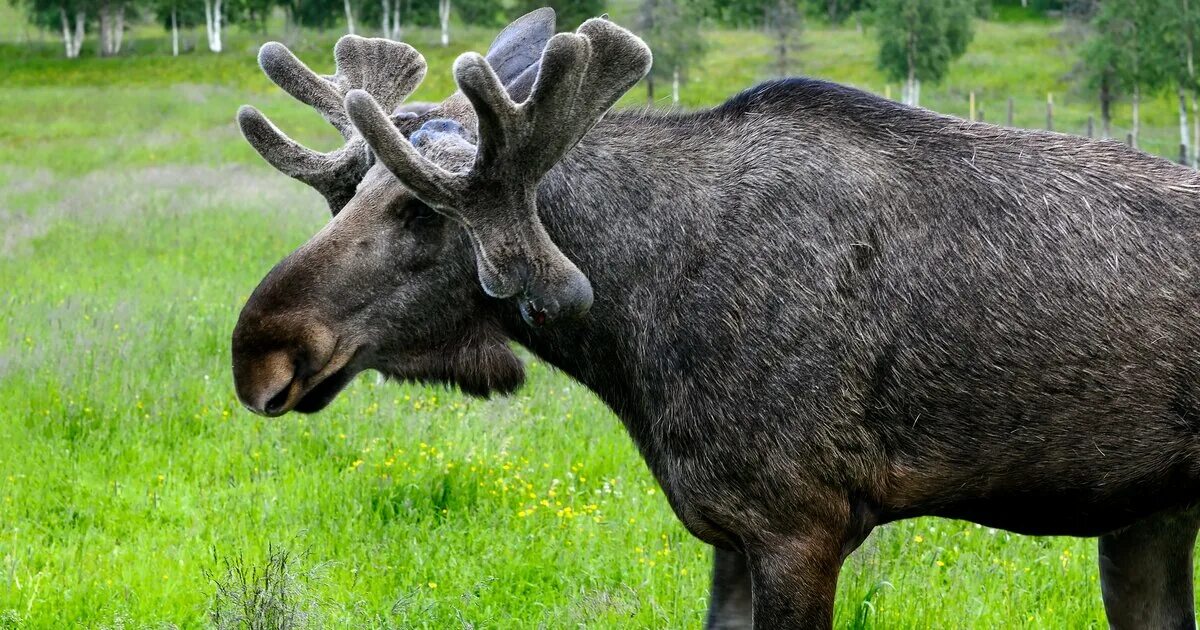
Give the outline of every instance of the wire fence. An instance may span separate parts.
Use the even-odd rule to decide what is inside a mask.
[[[1197,122],[1189,110],[1187,124],[1187,142],[1183,139],[1178,119],[1171,124],[1162,124],[1161,117],[1140,122],[1135,131],[1127,110],[1123,116],[1109,121],[1107,134],[1100,116],[1078,102],[1068,100],[1069,106],[1060,103],[1056,95],[1050,94],[1038,99],[1006,97],[984,100],[975,93],[968,93],[964,96],[953,94],[941,94],[925,105],[940,112],[972,120],[1018,128],[1047,130],[1090,138],[1105,138],[1121,142],[1150,154],[1195,167],[1197,158],[1197,147],[1193,146]]]

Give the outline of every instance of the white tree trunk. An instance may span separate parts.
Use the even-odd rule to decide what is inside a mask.
[[[72,37],[72,33],[69,26],[65,8],[60,7],[60,15],[62,34],[65,50],[65,54],[67,58],[71,58],[73,46]]]
[[[222,52],[222,0],[205,0],[206,34],[210,51],[217,53]]]
[[[343,0],[345,14],[347,25],[347,32],[352,35],[355,34],[355,29],[353,13],[350,0]]]
[[[1132,97],[1132,147],[1138,148],[1140,127],[1140,86],[1135,86]]]
[[[99,29],[99,47],[97,53],[101,56],[108,56],[111,50],[110,37],[110,21],[109,6],[107,1],[102,1],[98,7]]]
[[[382,34],[385,39],[400,40],[402,35],[400,25],[400,8],[403,0],[381,0],[382,14]]]
[[[1180,143],[1183,149],[1184,164],[1188,163],[1187,156],[1191,155],[1190,136],[1187,116],[1186,101],[1186,96],[1184,90],[1180,89],[1178,95],[1178,104],[1180,128]]]
[[[179,33],[177,21],[177,8],[172,5],[171,15],[172,37],[172,44],[173,56],[179,56]]]
[[[672,88],[672,101],[674,105],[678,105],[680,98],[680,88],[679,71],[677,67],[673,69]]]
[[[74,28],[71,25],[70,20],[64,7],[60,7],[60,16],[65,53],[66,57],[70,59],[77,58],[79,54],[82,43],[84,33],[85,13],[82,11],[76,12]]]
[[[1197,100],[1195,90],[1191,95],[1191,106],[1193,131],[1192,144],[1193,151],[1191,164],[1194,169],[1200,169],[1200,119],[1197,112]]]
[[[114,55],[119,54],[123,41],[123,37],[125,14],[126,7],[122,2],[117,9],[117,14],[113,26],[113,33],[110,39],[111,47],[111,53]]]
[[[439,0],[439,16],[441,28],[441,43],[444,47],[449,44],[449,24],[451,5],[451,0]]]
[[[74,47],[71,56],[73,58],[78,58],[80,54],[85,33],[86,15],[82,9],[76,12],[75,25]]]

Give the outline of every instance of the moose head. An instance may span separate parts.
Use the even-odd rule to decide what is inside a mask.
[[[524,371],[499,323],[498,309],[514,300],[525,322],[534,327],[585,316],[593,300],[589,280],[551,241],[538,216],[537,184],[572,149],[615,102],[649,70],[650,52],[636,36],[604,19],[587,20],[575,33],[554,34],[554,11],[542,8],[515,21],[498,36],[485,57],[468,52],[457,59],[453,72],[460,91],[420,115],[402,106],[424,76],[425,60],[408,44],[346,36],[335,45],[336,74],[319,77],[279,43],[264,44],[258,57],[265,74],[288,93],[320,112],[346,139],[344,147],[329,153],[315,152],[289,139],[254,108],[242,107],[237,117],[247,140],[273,167],[318,189],[328,202],[334,217],[318,234],[270,271],[245,304],[233,334],[233,368],[238,395],[250,410],[267,415],[321,410],[360,371],[373,368],[393,378],[452,384],[475,396],[509,392],[523,383]]]

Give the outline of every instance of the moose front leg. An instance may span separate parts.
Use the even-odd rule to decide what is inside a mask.
[[[777,539],[748,548],[748,563],[752,585],[753,615],[754,627],[787,630],[812,629],[816,630],[832,628],[836,585],[843,558],[843,543],[833,537],[819,535]]]
[[[1115,630],[1139,628],[1195,629],[1193,581],[1193,551],[1200,519],[1200,510],[1192,508],[1187,510],[1167,512],[1152,516],[1121,530],[1099,537],[1099,553],[1102,593],[1110,627]]]
[[[746,556],[739,551],[714,548],[714,563],[709,607],[705,626],[707,630],[750,630],[752,626],[751,580]]]

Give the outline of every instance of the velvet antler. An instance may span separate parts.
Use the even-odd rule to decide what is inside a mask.
[[[425,203],[464,224],[475,245],[480,282],[487,293],[502,298],[521,296],[521,310],[527,322],[537,325],[557,317],[582,314],[592,305],[592,290],[588,280],[551,240],[539,220],[535,196],[539,181],[651,67],[651,51],[638,37],[605,19],[591,19],[573,33],[557,34],[546,44],[529,98],[518,105],[486,59],[472,52],[460,56],[453,67],[458,86],[476,110],[479,142],[473,148],[458,136],[413,134],[415,145],[401,135],[372,96],[363,90],[351,90],[344,101],[350,117],[382,162]]]
[[[371,93],[389,113],[414,91],[426,73],[425,59],[409,45],[389,40],[344,36],[335,45],[336,73],[330,77],[317,75],[280,43],[270,42],[261,47],[258,60],[266,75],[287,93],[321,113],[346,139],[345,146],[328,153],[321,153],[305,147],[289,138],[256,109],[247,105],[238,110],[238,121],[245,137],[261,156],[278,170],[315,188],[326,198],[333,213],[337,213],[353,196],[357,185],[372,164],[372,155],[350,121],[344,106],[345,95],[353,89]]]

